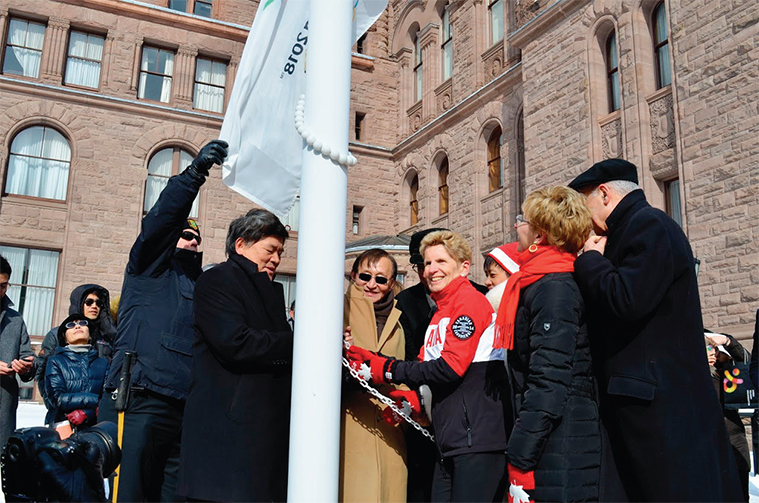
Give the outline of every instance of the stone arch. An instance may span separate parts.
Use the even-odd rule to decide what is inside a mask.
[[[406,4],[399,17],[392,39],[391,54],[397,54],[403,47],[412,48],[411,34],[416,24],[416,29],[423,28],[426,24],[426,20],[424,15],[426,7],[424,0],[411,0]]]
[[[401,186],[399,192],[401,196],[399,203],[399,217],[398,222],[405,222],[405,225],[400,226],[405,229],[414,225],[411,220],[410,210],[411,192],[411,183],[416,176],[418,180],[418,186],[417,201],[419,202],[418,213],[418,222],[423,221],[423,209],[421,193],[422,182],[420,174],[416,167],[411,166],[405,170],[401,179]]]
[[[133,165],[138,165],[145,168],[151,156],[161,148],[171,145],[180,146],[195,154],[200,150],[200,147],[212,139],[206,134],[190,126],[177,124],[169,124],[155,127],[147,131],[136,141],[132,150],[132,156],[131,161]]]

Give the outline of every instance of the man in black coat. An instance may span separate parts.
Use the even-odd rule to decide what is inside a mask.
[[[287,485],[293,334],[285,314],[285,301],[281,285],[273,281],[288,233],[278,218],[267,210],[255,209],[231,222],[226,242],[227,261],[205,272],[198,281],[195,289],[193,363],[190,391],[184,417],[178,493],[192,500],[215,501],[286,501]],[[318,463],[318,454],[314,452],[315,470]]]
[[[143,219],[141,231],[130,252],[121,294],[115,350],[100,408],[101,419],[116,421],[114,389],[118,386],[125,351],[137,352],[137,360],[132,371],[131,387],[123,427],[122,456],[117,491],[118,502],[161,501],[175,501],[183,411],[189,387],[191,362],[193,293],[195,282],[201,273],[200,232],[196,222],[188,218],[193,203],[212,166],[222,163],[227,154],[227,142],[215,140],[204,146],[188,168],[178,175],[171,177],[153,207]]]
[[[702,319],[692,251],[686,237],[678,224],[663,212],[650,206],[637,184],[637,167],[622,159],[609,159],[596,164],[573,180],[569,186],[583,194],[591,211],[596,235],[590,237],[575,264],[576,279],[586,301],[594,364],[599,375],[601,419],[608,433],[610,452],[617,471],[602,470],[602,475],[618,477],[623,493],[606,492],[606,499],[637,501],[740,501],[742,494],[719,403],[711,382],[704,349]]]

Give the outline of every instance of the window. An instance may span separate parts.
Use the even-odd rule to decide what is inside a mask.
[[[453,64],[453,59],[452,26],[450,21],[448,8],[446,8],[443,13],[442,20],[442,39],[443,41],[441,46],[443,58],[443,81],[444,81],[450,78],[452,74]]]
[[[489,186],[489,191],[494,192],[502,187],[501,160],[500,152],[501,140],[501,127],[496,127],[489,137],[487,144],[487,155]]]
[[[196,15],[210,18],[212,13],[212,0],[169,0],[168,7],[171,9],[183,12],[191,12]]]
[[[53,323],[52,317],[55,297],[59,258],[59,252],[8,246],[0,246],[0,254],[10,263],[12,270],[9,287],[7,295],[15,305],[14,308],[23,316],[29,335],[40,336],[46,335]]]
[[[398,272],[395,279],[396,279],[396,281],[402,288],[405,284],[406,274],[402,272]]]
[[[669,216],[682,227],[682,212],[680,192],[680,183],[678,178],[665,183],[666,211]]]
[[[439,169],[438,173],[439,211],[440,215],[443,215],[447,213],[449,208],[449,190],[447,181],[449,172],[449,163],[446,157],[441,163]]]
[[[606,57],[607,78],[609,97],[609,113],[620,109],[620,86],[618,66],[618,60],[616,40],[616,35],[613,30],[607,40],[605,53]]]
[[[299,226],[300,204],[300,196],[297,196],[289,212],[284,217],[280,219],[283,224],[290,231],[298,231]]]
[[[93,88],[98,88],[100,83],[101,64],[103,53],[104,37],[75,31],[72,31],[70,36],[66,66],[64,83],[68,85],[78,85]]]
[[[665,87],[671,84],[671,78],[669,54],[668,43],[668,35],[667,16],[664,2],[661,2],[654,10],[653,15],[655,54],[657,73],[657,89]]]
[[[415,64],[414,68],[415,84],[415,93],[416,101],[420,101],[423,96],[423,65],[422,52],[420,42],[420,35],[418,31],[415,40]]]
[[[354,126],[355,138],[358,141],[363,139],[363,130],[364,124],[365,114],[360,112],[355,112],[355,122]]]
[[[488,7],[491,30],[491,45],[503,39],[504,35],[504,19],[503,0],[491,0]]]
[[[358,40],[356,44],[356,52],[359,54],[365,54],[365,47],[367,35],[365,32]]]
[[[39,72],[44,38],[45,24],[11,18],[8,28],[8,33],[3,64],[3,73],[13,74],[36,78],[39,76]]]
[[[418,175],[414,175],[409,184],[410,192],[410,225],[412,226],[417,224],[419,219],[419,205],[418,200],[419,180]]]
[[[170,177],[184,171],[191,163],[194,157],[188,152],[177,147],[171,147],[160,150],[152,156],[148,164],[148,176],[146,182],[145,194],[143,212],[146,213],[150,210],[158,199],[159,195],[166,186]],[[190,216],[196,218],[198,217],[199,195],[198,195],[192,205]]]
[[[71,148],[67,139],[55,129],[43,126],[35,126],[23,130],[14,139],[11,145],[5,189],[5,193],[65,201],[66,197],[71,155]]]
[[[289,307],[295,299],[296,287],[296,278],[294,275],[278,274],[274,277],[274,281],[279,283],[283,286],[285,303],[285,313],[286,317],[289,317]]]
[[[151,47],[143,47],[139,81],[138,98],[145,99],[167,103],[170,101],[174,60],[174,53],[169,51]]]
[[[524,153],[525,149],[524,144],[524,124],[523,111],[520,111],[517,120],[517,155],[516,184],[516,203],[517,213],[521,213],[521,208],[525,198],[526,187],[525,186],[525,157]]]
[[[208,59],[198,58],[196,62],[196,67],[194,89],[194,108],[220,113],[223,111],[224,101],[227,65],[225,63]]]
[[[360,232],[361,214],[364,207],[357,206],[353,206],[352,221],[352,233],[357,236]]]

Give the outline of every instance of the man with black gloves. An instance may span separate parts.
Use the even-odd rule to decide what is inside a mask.
[[[138,355],[131,374],[131,388],[123,418],[121,467],[114,493],[118,501],[174,501],[180,450],[181,427],[190,380],[194,286],[201,272],[202,255],[198,250],[201,239],[197,223],[188,217],[194,201],[213,164],[221,164],[227,155],[228,144],[221,140],[214,140],[204,146],[188,168],[170,179],[153,207],[143,219],[141,231],[130,252],[123,283],[114,356],[108,377],[100,411],[104,419],[115,420],[115,399],[125,351],[133,351]]]

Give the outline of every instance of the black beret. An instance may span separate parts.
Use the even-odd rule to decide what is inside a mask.
[[[66,339],[65,335],[67,330],[65,326],[68,323],[74,321],[87,320],[88,324],[93,322],[80,313],[74,313],[69,316],[59,325],[58,330],[58,346],[64,346],[68,345]]]
[[[594,186],[611,181],[622,180],[638,183],[637,169],[635,165],[623,159],[614,158],[601,161],[595,164],[590,168],[582,173],[569,183],[569,187],[577,191],[588,186]]]
[[[421,242],[425,236],[432,232],[437,231],[448,230],[443,228],[430,228],[414,233],[411,237],[409,245],[410,263],[415,264],[423,264],[424,260],[420,253],[420,246]]]

